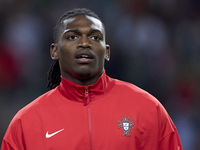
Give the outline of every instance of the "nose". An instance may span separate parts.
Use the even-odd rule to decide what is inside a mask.
[[[92,45],[89,40],[88,37],[84,36],[83,37],[82,36],[78,45],[78,48],[91,48],[92,46]]]

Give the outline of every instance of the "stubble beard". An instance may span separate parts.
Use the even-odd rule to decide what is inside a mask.
[[[86,72],[82,71],[84,72],[80,72],[76,74],[77,79],[81,82],[82,85],[90,85],[95,83],[101,75],[103,73],[101,72],[96,72],[84,71]]]
[[[79,78],[77,79],[84,80],[90,80],[88,79],[92,78],[92,74],[89,72],[80,72],[75,75]]]

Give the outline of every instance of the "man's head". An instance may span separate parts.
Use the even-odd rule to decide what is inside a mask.
[[[67,19],[80,15],[85,15],[93,17],[101,21],[97,14],[96,14],[90,10],[85,8],[75,8],[77,9],[70,10],[66,12],[61,16],[56,24],[56,26],[54,28],[54,36],[53,34],[54,42],[57,43],[58,41],[58,37],[59,39],[60,34],[65,27],[64,22]]]
[[[109,59],[110,51],[109,47],[105,42],[105,29],[103,24],[100,20],[98,16],[89,10],[87,9],[75,9],[65,13],[60,19],[56,25],[54,29],[54,41],[56,42],[51,45],[51,56],[54,61],[52,68],[49,72],[49,76],[48,78],[49,82],[48,86],[52,88],[58,85],[58,79],[60,82],[60,77],[58,77],[58,70],[60,70],[63,77],[79,84],[87,85],[92,84],[97,80],[102,73],[104,69],[104,61]],[[53,80],[56,80],[56,84],[51,82],[53,82]],[[55,85],[49,85],[53,83]],[[57,73],[54,71],[57,70]],[[60,69],[57,68],[60,67]]]

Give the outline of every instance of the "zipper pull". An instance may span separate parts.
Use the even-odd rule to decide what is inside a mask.
[[[88,98],[88,87],[86,87],[85,90],[85,97]]]
[[[89,94],[88,90],[89,92],[88,87],[86,87],[85,90],[85,97],[86,99],[84,105],[87,106],[85,105],[89,104]]]

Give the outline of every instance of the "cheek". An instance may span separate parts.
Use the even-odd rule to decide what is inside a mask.
[[[63,42],[64,43],[60,45],[60,57],[65,57],[63,58],[67,57],[70,58],[73,52],[72,48],[73,50],[73,47],[72,46]]]
[[[105,50],[106,52],[105,47],[101,46],[103,47],[98,51],[98,55],[100,60],[104,61],[105,52]]]
[[[105,59],[105,51],[101,50],[102,51],[99,51],[97,55],[98,55],[98,64],[100,65],[104,65]]]
[[[62,66],[66,66],[70,64],[72,62],[73,58],[73,53],[71,51],[64,49],[60,49],[60,61],[62,65]]]

